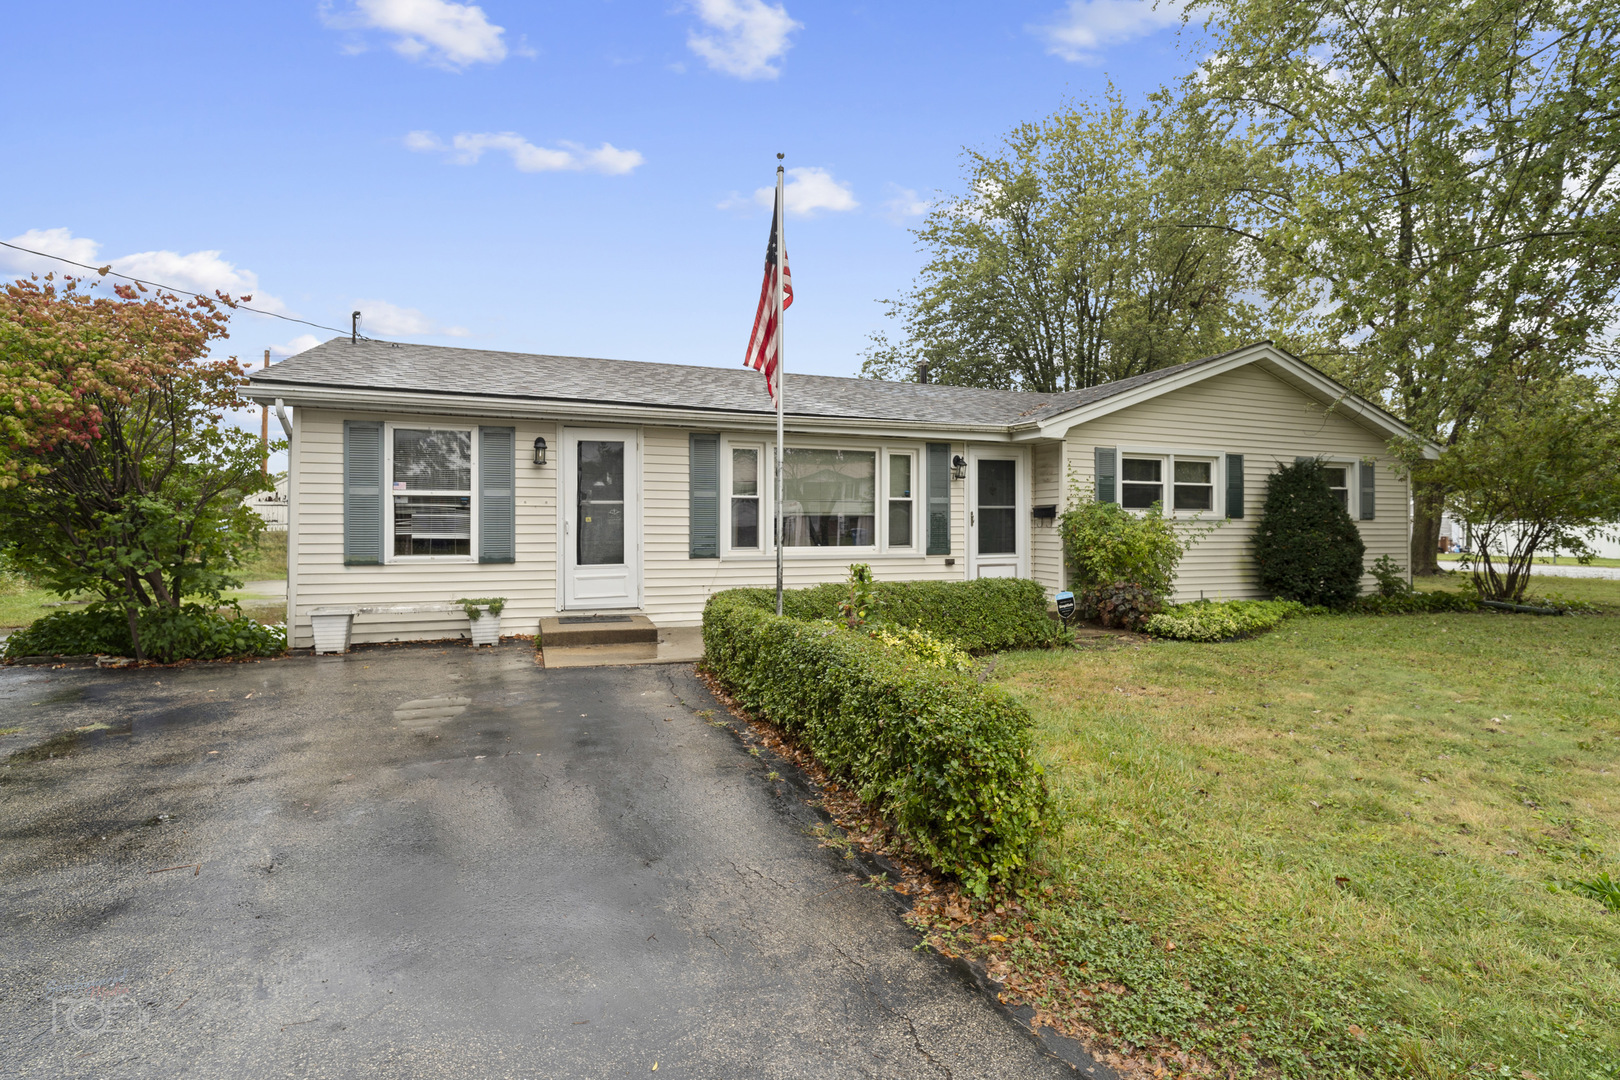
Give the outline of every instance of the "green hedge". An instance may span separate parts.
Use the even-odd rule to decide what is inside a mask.
[[[1004,578],[947,582],[925,581],[879,581],[872,585],[877,607],[868,621],[892,623],[930,633],[974,653],[1048,647],[1064,639],[1064,629],[1049,616],[1044,586],[1032,580]],[[784,592],[784,615],[803,620],[838,618],[838,604],[848,597],[849,586],[843,582]],[[774,612],[774,590],[741,589],[732,592],[747,596],[756,607]]]
[[[1308,608],[1294,601],[1252,601],[1203,601],[1174,606],[1170,610],[1148,617],[1145,626],[1146,632],[1155,637],[1176,640],[1215,642],[1250,636],[1273,629],[1286,619],[1306,613]]]
[[[138,628],[147,658],[165,663],[186,659],[210,660],[228,657],[276,655],[286,650],[286,632],[284,627],[264,625],[239,614],[232,618],[189,603],[178,609],[152,607],[140,613]],[[98,654],[134,656],[127,616],[117,608],[92,607],[54,612],[11,634],[4,643],[3,658],[11,661],[21,657]]]
[[[764,590],[731,590],[714,595],[705,607],[703,626],[706,665],[742,706],[796,734],[832,776],[850,785],[939,869],[959,876],[976,893],[1025,865],[1040,824],[1047,794],[1040,768],[1032,761],[1033,725],[1027,710],[1001,688],[981,683],[970,674],[919,663],[910,654],[861,633],[799,618],[774,616],[774,595]],[[798,591],[785,598],[785,611],[820,611],[821,597],[835,594],[824,589]]]

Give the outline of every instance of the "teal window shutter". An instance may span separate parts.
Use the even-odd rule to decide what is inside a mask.
[[[719,558],[719,435],[714,433],[692,433],[690,437],[689,498],[689,558]]]
[[[1111,503],[1118,502],[1116,491],[1117,467],[1117,449],[1112,447],[1095,447],[1095,485],[1096,501]]]
[[[343,519],[344,565],[379,565],[383,556],[383,424],[373,421],[344,421]]]
[[[1360,511],[1359,516],[1361,520],[1374,520],[1376,496],[1375,485],[1376,462],[1363,459],[1359,464],[1360,488]]]
[[[928,443],[926,447],[927,471],[927,510],[928,516],[927,555],[949,555],[951,551],[951,506],[950,443]]]
[[[515,563],[515,429],[511,427],[480,427],[479,432],[479,563]]]
[[[1230,519],[1242,519],[1244,515],[1244,455],[1228,453],[1226,457],[1226,517]]]

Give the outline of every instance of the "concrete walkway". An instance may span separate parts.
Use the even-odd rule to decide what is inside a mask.
[[[0,1073],[8,1076],[459,1077],[1037,1077],[1074,1075],[915,942],[887,893],[864,887],[835,850],[819,847],[803,794],[741,748],[688,666],[542,670],[527,642],[491,650],[436,647],[371,648],[340,657],[124,671],[0,669],[0,711],[28,729],[0,742],[0,754],[64,730],[71,735],[0,768]]]

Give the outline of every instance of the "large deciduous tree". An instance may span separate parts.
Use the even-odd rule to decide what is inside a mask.
[[[868,377],[911,380],[926,377],[941,383],[1054,392],[1086,387],[1221,351],[1258,335],[1259,318],[1251,303],[1254,260],[1244,254],[1238,232],[1249,224],[1234,216],[1252,173],[1262,168],[1249,141],[1212,122],[1209,115],[1164,99],[1137,113],[1114,95],[1098,106],[1080,105],[1014,129],[994,152],[966,151],[965,190],[936,204],[915,234],[928,259],[913,289],[888,305],[900,325],[894,339],[879,334],[862,371]],[[1231,233],[1183,227],[1184,219],[1231,226]]]
[[[226,423],[226,413],[248,405],[240,395],[245,373],[237,361],[208,359],[209,342],[226,336],[230,297],[186,299],[119,285],[112,296],[95,295],[74,278],[14,281],[0,289],[0,404],[7,409],[0,440],[0,533],[12,562],[63,596],[88,593],[125,614],[138,657],[142,654],[139,626],[153,608],[179,612],[190,600],[217,605],[224,590],[240,582],[231,575],[256,540],[262,521],[241,502],[245,495],[268,488],[259,439]]]
[[[1193,11],[1208,14],[1217,48],[1186,94],[1229,117],[1286,167],[1250,189],[1252,227],[1211,219],[1216,230],[1239,229],[1269,261],[1271,295],[1312,301],[1314,335],[1333,347],[1315,359],[1364,395],[1385,402],[1420,434],[1447,447],[1466,441],[1517,386],[1611,363],[1620,263],[1620,0],[1194,0]],[[1416,516],[1411,555],[1415,572],[1434,572],[1444,488],[1442,480],[1415,463]]]

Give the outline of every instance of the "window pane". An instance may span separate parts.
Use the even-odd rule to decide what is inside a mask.
[[[618,565],[624,563],[624,441],[580,440],[578,444],[577,490],[577,561],[579,565]]]
[[[1190,485],[1176,484],[1174,488],[1174,509],[1181,510],[1205,511],[1213,509],[1213,487],[1209,485]],[[1180,472],[1180,462],[1175,471]]]
[[[1156,484],[1162,482],[1162,461],[1158,459],[1141,459],[1125,458],[1122,464],[1122,480],[1127,481],[1136,481]]]
[[[981,460],[978,464],[978,507],[1013,507],[1016,503],[1016,462],[1011,460]]]
[[[1015,509],[1010,507],[985,509],[981,507],[978,512],[978,550],[981,555],[1016,553],[1015,533]]]
[[[580,501],[624,502],[624,442],[581,440],[578,444],[578,476]]]
[[[1174,481],[1179,484],[1210,484],[1212,463],[1205,461],[1189,461],[1177,460],[1174,464]]]
[[[912,543],[912,528],[913,504],[911,500],[891,500],[889,504],[889,532],[888,543],[893,547],[909,547]]]
[[[624,508],[622,503],[612,504],[596,503],[582,509],[578,531],[578,564],[583,565],[617,565],[624,563]]]
[[[908,499],[912,498],[911,485],[911,472],[912,460],[909,455],[894,455],[889,458],[890,466],[890,478],[889,497],[895,499]]]
[[[393,459],[393,482],[395,491],[471,491],[471,431],[403,429],[396,428],[394,432]]]
[[[790,448],[784,451],[783,480],[783,546],[872,546],[875,541],[875,454],[871,452]]]
[[[752,496],[758,494],[758,451],[754,449],[734,449],[732,468],[732,494],[738,496]]]
[[[1348,489],[1342,488],[1333,489],[1333,493],[1338,503],[1348,511],[1349,494]]]
[[[757,549],[759,545],[758,512],[759,499],[755,498],[733,498],[731,502],[731,547],[735,549]]]
[[[1162,501],[1162,485],[1143,483],[1122,483],[1121,488],[1121,505],[1126,508],[1145,509]],[[1154,462],[1155,467],[1160,463]]]
[[[394,496],[394,556],[470,556],[471,510],[469,496]]]

